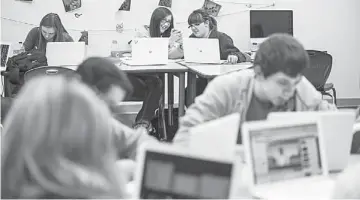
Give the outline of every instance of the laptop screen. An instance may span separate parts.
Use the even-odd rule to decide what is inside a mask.
[[[143,177],[140,192],[140,198],[145,199],[179,198],[183,199],[190,198],[194,199],[203,198],[214,198],[223,199],[229,197],[231,177],[232,173],[232,164],[187,157],[176,155],[166,155],[162,153],[146,151]]]
[[[284,180],[299,178],[308,176],[321,175],[322,171],[318,138],[317,123],[312,124],[305,124],[288,127],[281,127],[258,130],[253,130],[250,134],[250,145],[251,157],[253,165],[254,184],[260,184],[269,183]]]

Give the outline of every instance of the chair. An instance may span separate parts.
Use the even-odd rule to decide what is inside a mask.
[[[352,144],[351,145],[351,149],[350,153],[353,154],[360,154],[360,123],[356,123],[354,126],[353,131],[354,135],[353,136]]]
[[[322,95],[329,96],[332,98],[334,104],[336,105],[336,91],[334,86],[333,83],[326,83],[327,80],[330,74],[332,67],[332,56],[326,52],[319,51],[315,50],[307,50],[310,60],[310,67],[304,70],[304,75],[314,86]],[[328,92],[331,90],[332,94]]]
[[[45,67],[40,67],[32,69],[28,71],[24,74],[24,79],[25,83],[31,79],[35,77],[47,75],[45,76],[62,75],[69,77],[73,77],[80,76],[73,70],[68,68],[62,67],[53,67],[47,66]]]

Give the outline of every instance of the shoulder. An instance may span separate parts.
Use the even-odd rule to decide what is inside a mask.
[[[68,33],[64,32],[63,35],[64,41],[68,42],[72,42],[73,40],[73,39]]]
[[[35,27],[33,28],[29,31],[28,35],[37,36],[38,36],[40,32],[40,28],[39,27]]]
[[[232,39],[229,35],[228,35],[225,33],[217,31],[215,31],[215,33],[219,39],[233,40]]]

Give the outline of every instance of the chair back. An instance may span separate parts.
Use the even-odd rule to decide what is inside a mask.
[[[71,77],[80,76],[73,70],[68,68],[62,67],[57,67],[47,66],[45,67],[41,67],[32,69],[28,71],[24,74],[24,79],[25,83],[31,79],[35,77],[42,76],[48,76],[61,75],[69,77]]]
[[[304,75],[314,86],[317,90],[322,90],[330,74],[332,67],[332,56],[329,54],[325,52],[314,50],[307,50],[310,60],[310,67],[304,70]]]

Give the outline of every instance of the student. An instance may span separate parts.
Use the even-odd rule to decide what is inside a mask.
[[[26,38],[23,44],[24,45],[25,51],[30,51],[34,49],[38,49],[44,51],[45,51],[47,42],[73,42],[73,40],[64,27],[58,14],[52,13],[48,13],[50,14],[45,15],[42,19],[39,27],[35,27],[31,29]]]
[[[296,111],[329,110],[336,109],[336,107],[323,100],[321,95],[313,86],[302,74],[303,70],[309,66],[309,57],[303,46],[295,39],[289,35],[281,34],[275,34],[262,43],[257,51],[254,63],[254,69],[244,70],[217,77],[209,83],[203,94],[195,99],[195,103],[190,106],[187,110],[185,116],[180,119],[179,129],[174,139],[174,143],[187,143],[189,136],[188,129],[197,125],[232,113],[241,112],[241,124],[245,121],[262,120],[267,118],[268,113],[279,111]],[[241,136],[238,143],[241,143]]]
[[[67,198],[72,199],[91,198],[127,198],[124,178],[116,163],[116,150],[112,142],[113,138],[112,130],[109,124],[110,112],[105,103],[99,99],[93,91],[76,79],[71,79],[60,76],[55,77],[40,77],[30,80],[21,91],[15,101],[6,119],[2,138],[1,197],[7,199],[15,198],[26,199],[58,199]]]
[[[233,64],[243,62],[247,62],[251,60],[250,56],[243,53],[237,48],[234,46],[232,38],[226,34],[221,32],[217,30],[217,22],[215,18],[211,16],[205,11],[203,9],[199,9],[194,11],[189,15],[188,20],[189,28],[191,29],[192,33],[189,38],[216,38],[219,40],[220,56],[220,60],[227,60],[228,63]],[[202,94],[207,84],[207,79],[203,78],[197,78],[197,96]],[[186,105],[189,106],[189,103]]]
[[[104,58],[92,57],[87,59],[77,67],[77,72],[80,76],[83,82],[95,91],[101,99],[105,101],[111,110],[127,96],[131,95],[133,88],[126,74],[122,71],[114,64]],[[156,139],[148,135],[146,129],[139,128],[139,130],[135,131],[119,122],[112,116],[110,120],[116,137],[114,141],[118,149],[118,155],[120,159],[127,158],[135,159],[136,151],[138,146],[143,143],[146,142],[156,141]],[[141,113],[137,114],[141,116]]]
[[[146,74],[131,74],[128,76],[135,89],[133,96],[136,99],[143,99],[143,105],[139,113],[136,118],[136,121],[133,127],[136,129],[140,127],[146,128],[148,132],[152,132],[153,128],[150,122],[154,116],[155,110],[159,108],[160,102],[161,97],[163,93],[162,88],[162,81],[158,75]],[[173,16],[171,12],[168,8],[164,7],[158,7],[153,11],[150,22],[150,26],[145,26],[137,30],[135,37],[139,38],[143,37],[150,38],[164,37],[169,38],[169,46],[168,55],[170,59],[182,58],[183,53],[179,43],[182,38],[181,32],[174,30],[174,22]]]
[[[150,22],[149,26],[145,25],[136,30],[135,38],[155,38],[162,37],[169,38],[169,48],[168,53],[169,59],[178,59],[183,57],[182,40],[182,35],[181,31],[174,29],[174,18],[169,8],[165,7],[158,7],[153,11]]]

